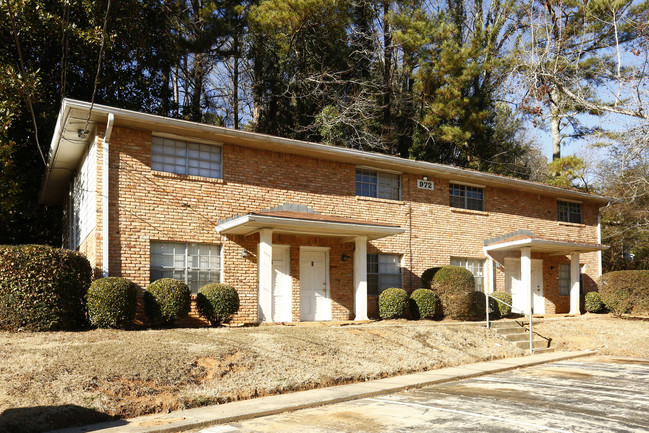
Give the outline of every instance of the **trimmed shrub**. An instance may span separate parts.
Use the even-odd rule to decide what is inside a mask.
[[[605,307],[598,292],[588,292],[585,296],[585,311],[592,313],[599,313],[603,311]]]
[[[191,308],[191,292],[187,285],[183,282],[172,278],[164,278],[155,281],[148,285],[144,293],[144,306],[145,312],[150,322],[154,325],[165,325],[173,323],[174,320],[186,317],[189,313]]]
[[[464,320],[471,318],[473,311],[473,307],[475,280],[471,272],[465,268],[457,266],[445,266],[435,273],[432,285],[432,289],[439,298],[443,315],[448,318]]]
[[[486,315],[485,300],[486,298],[484,292],[474,291],[473,294],[473,299],[471,317],[476,320],[486,320]],[[490,306],[490,317],[491,319],[500,317],[497,302],[495,299],[489,298]]]
[[[421,288],[412,292],[410,296],[410,306],[411,318],[416,319],[432,319],[435,315],[437,307],[437,298],[435,294],[432,290],[425,288]]]
[[[85,295],[92,279],[92,269],[87,259],[77,252],[40,245],[22,245],[20,246],[0,246],[0,329],[16,330],[21,329],[37,331],[76,329],[86,325],[85,312]]]
[[[509,316],[511,313],[512,297],[509,293],[502,291],[495,291],[492,293],[492,297],[503,301],[507,303],[500,302],[496,301],[496,308],[499,317],[503,318]]]
[[[421,278],[422,284],[423,284],[425,288],[431,289],[432,287],[432,283],[434,276],[442,267],[438,266],[439,267],[434,267],[427,269],[422,273]]]
[[[384,320],[387,319],[404,318],[408,310],[409,302],[409,297],[406,291],[400,288],[387,288],[381,292],[378,298],[379,317]]]
[[[96,280],[89,287],[87,297],[88,313],[89,319],[92,325],[99,328],[123,328],[132,322],[136,314],[137,287],[134,283],[125,278],[115,277],[108,277]]]
[[[627,313],[642,314],[649,313],[649,271],[645,270],[630,270],[628,271],[617,271],[604,274],[600,277],[598,284],[598,291],[602,301],[608,310],[614,314],[619,315]]]
[[[234,314],[239,310],[240,303],[238,293],[234,287],[225,284],[213,283],[200,288],[196,300],[196,304],[199,314],[207,320],[214,326],[229,322]]]

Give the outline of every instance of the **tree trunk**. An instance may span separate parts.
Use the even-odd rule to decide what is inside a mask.
[[[557,89],[553,88],[550,93],[550,107],[552,139],[552,144],[553,160],[561,158],[561,128],[560,124],[561,120],[561,110],[560,106],[561,96]]]
[[[390,0],[385,0],[383,4],[383,16],[384,50],[384,61],[383,106],[383,132],[384,140],[388,141],[389,140],[391,120],[391,107],[392,87],[391,76],[393,51],[391,29],[387,18],[390,8]]]
[[[237,31],[233,36],[233,66],[232,89],[232,101],[233,121],[233,125],[234,129],[239,129],[239,99],[238,95],[239,79],[239,35]]]

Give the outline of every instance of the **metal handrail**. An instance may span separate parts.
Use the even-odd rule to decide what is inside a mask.
[[[490,298],[502,303],[510,307],[514,311],[524,315],[526,313],[515,308],[510,304],[495,297],[485,291],[484,293],[486,297],[485,301],[486,315],[486,327],[490,329],[489,309],[490,311],[489,300]],[[533,343],[533,325],[532,321],[533,307],[531,307],[529,317],[529,346],[530,354],[534,354]]]

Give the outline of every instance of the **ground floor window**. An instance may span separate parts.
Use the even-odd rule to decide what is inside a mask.
[[[477,259],[458,257],[451,257],[450,264],[454,266],[458,266],[463,267],[469,270],[473,274],[475,282],[475,290],[480,292],[484,291],[484,267],[485,259]]]
[[[367,254],[367,285],[368,295],[378,295],[385,289],[394,287],[398,288],[402,288],[401,267],[401,256],[396,254]]]
[[[559,264],[558,267],[559,295],[564,296],[569,296],[570,294],[571,279],[570,276],[570,264]]]
[[[197,293],[199,288],[207,284],[221,282],[221,246],[217,245],[169,242],[151,242],[150,282],[163,278],[173,278],[185,282],[193,293]]]

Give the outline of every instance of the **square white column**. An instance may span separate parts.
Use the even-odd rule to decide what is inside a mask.
[[[354,264],[354,290],[355,320],[368,320],[367,311],[367,237],[363,236],[357,236],[355,239]]]
[[[568,314],[573,314],[577,315],[581,314],[580,311],[580,264],[579,265],[580,256],[579,252],[571,253],[570,272],[570,313]]]
[[[523,293],[525,292],[527,309],[526,314],[532,314],[533,298],[532,290],[531,273],[531,247],[525,247],[521,249],[521,282]]]
[[[260,237],[258,256],[258,278],[259,284],[258,303],[259,301],[258,312],[260,321],[268,321],[272,320],[272,279],[273,275],[272,262],[272,229],[263,229],[259,231]]]
[[[486,283],[484,288],[486,293],[493,293],[495,284],[494,271],[494,261],[492,257],[488,256],[486,261],[485,270],[485,279]]]

